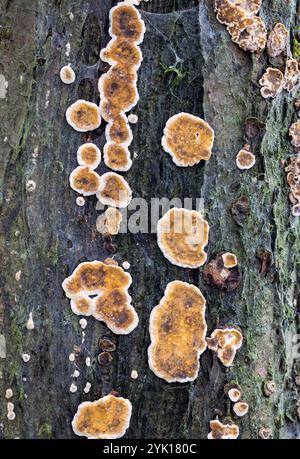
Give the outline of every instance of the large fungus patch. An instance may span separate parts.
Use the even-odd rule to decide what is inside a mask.
[[[209,226],[207,222],[203,218],[199,212],[182,208],[174,208],[170,210],[159,220],[157,228],[157,238],[158,244],[165,257],[173,264],[179,266],[187,268],[196,268],[203,265],[207,258],[204,249],[208,242]]]
[[[205,337],[207,328],[205,320],[205,299],[198,288],[190,284],[179,281],[175,281],[168,284],[164,296],[158,305],[152,310],[150,318],[150,330],[151,344],[148,350],[149,365],[152,371],[159,377],[169,382],[182,382],[192,381],[197,378],[199,370],[199,357],[205,351],[206,347]]]

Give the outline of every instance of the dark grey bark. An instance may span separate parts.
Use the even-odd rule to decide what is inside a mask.
[[[205,438],[209,430],[209,422],[215,415],[226,416],[231,408],[223,393],[224,384],[233,381],[239,383],[250,406],[249,415],[239,422],[242,438],[257,438],[261,427],[270,427],[274,437],[287,438],[299,433],[296,408],[297,392],[295,377],[300,370],[299,360],[293,360],[289,337],[297,333],[299,308],[299,223],[291,217],[284,171],[280,163],[293,153],[287,137],[289,125],[297,118],[293,106],[293,94],[283,93],[270,102],[261,99],[257,82],[267,64],[266,55],[258,56],[243,52],[232,42],[224,27],[216,21],[211,0],[153,0],[140,6],[147,30],[142,48],[144,59],[139,75],[140,102],[134,111],[139,117],[131,150],[135,155],[133,167],[126,175],[136,197],[142,196],[149,202],[152,197],[204,197],[206,217],[211,225],[208,259],[225,249],[238,254],[243,277],[240,287],[233,293],[223,294],[203,283],[202,271],[173,267],[161,254],[154,234],[123,234],[115,239],[117,261],[130,261],[133,284],[131,292],[140,320],[138,328],[128,336],[116,337],[102,324],[89,318],[84,345],[77,315],[72,314],[60,284],[80,262],[109,256],[95,228],[96,198],[89,198],[82,209],[75,205],[76,194],[69,188],[68,177],[76,164],[76,149],[87,137],[72,130],[65,121],[65,109],[79,97],[98,102],[97,79],[103,70],[98,57],[99,51],[108,41],[108,13],[114,0],[1,0],[0,72],[8,83],[7,94],[0,99],[1,153],[0,179],[1,193],[1,275],[0,334],[6,337],[6,358],[0,358],[0,436],[7,438],[73,438],[70,422],[80,402],[97,399],[114,389],[131,400],[134,409],[128,438]],[[244,330],[245,342],[231,369],[226,371],[209,351],[202,356],[199,377],[193,384],[168,384],[154,376],[148,368],[147,358],[149,313],[160,299],[168,282],[177,279],[198,284],[208,302],[207,317],[209,333],[218,325],[237,324]],[[216,135],[213,157],[206,164],[186,169],[177,168],[159,146],[163,128],[169,116],[183,110],[204,117],[214,128]],[[235,156],[245,142],[245,119],[253,115],[266,123],[266,134],[251,146],[259,161],[253,170],[242,174],[235,166]],[[292,39],[299,21],[300,9],[297,0],[264,0],[261,14],[269,29],[279,19],[290,29]],[[97,362],[98,340],[104,334],[116,343],[112,366],[100,368]],[[233,203],[243,195],[249,199],[250,211],[242,226],[238,226],[231,212]],[[74,395],[69,392],[74,366],[67,358],[75,346],[81,346],[76,361],[79,368],[78,390]],[[59,69],[70,61],[78,75],[75,84],[67,87],[60,82]],[[8,387],[13,388],[16,420],[7,421],[4,394]],[[262,386],[269,379],[276,380],[278,391],[270,398],[263,397]],[[259,255],[262,250],[271,252],[271,264],[262,276]],[[103,126],[90,136],[102,147],[105,141]],[[31,310],[36,328],[29,332],[25,326]],[[34,180],[37,186],[33,193],[26,192],[27,180]],[[93,384],[88,396],[82,392],[87,380]],[[22,352],[30,352],[31,360],[25,364],[21,358]],[[129,375],[134,368],[140,377],[133,381]],[[92,367],[85,366],[86,356],[91,356]],[[14,276],[19,270],[21,274],[19,283]],[[72,47],[66,56],[67,42]]]

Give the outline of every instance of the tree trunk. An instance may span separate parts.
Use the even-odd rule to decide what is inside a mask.
[[[74,438],[70,423],[78,405],[85,400],[95,400],[115,389],[133,403],[133,413],[127,438],[207,438],[210,419],[229,415],[230,405],[223,392],[226,382],[238,382],[250,407],[249,414],[238,422],[242,438],[258,438],[261,427],[271,428],[273,437],[286,438],[298,435],[295,377],[300,370],[299,360],[293,360],[290,337],[297,333],[299,306],[299,223],[291,216],[284,170],[280,163],[293,153],[288,138],[288,128],[296,118],[292,93],[285,92],[269,102],[260,96],[258,81],[268,64],[265,52],[259,56],[243,51],[231,41],[225,27],[217,22],[211,0],[154,0],[139,7],[147,29],[142,47],[143,59],[138,81],[140,100],[134,111],[140,119],[133,129],[133,168],[125,174],[135,197],[152,198],[203,198],[206,217],[210,225],[208,259],[224,250],[237,254],[242,273],[242,282],[236,291],[224,294],[203,282],[203,269],[191,270],[173,266],[164,258],[157,245],[155,234],[119,234],[114,240],[117,261],[130,261],[133,280],[131,295],[141,323],[129,336],[116,336],[103,324],[89,317],[83,344],[78,317],[73,314],[61,287],[62,282],[81,261],[110,257],[96,228],[96,197],[87,198],[85,207],[76,206],[76,194],[69,187],[68,176],[76,166],[76,149],[88,137],[72,130],[65,121],[65,110],[79,97],[99,103],[97,81],[103,70],[98,51],[108,43],[108,13],[116,0],[0,0],[1,10],[0,46],[1,204],[1,230],[0,373],[1,403],[0,408],[1,436],[5,438]],[[217,326],[229,323],[242,327],[245,341],[231,368],[226,370],[209,350],[203,354],[198,378],[194,383],[168,384],[150,372],[147,359],[149,314],[162,297],[167,283],[175,279],[187,281],[199,286],[207,301],[206,315],[209,335]],[[179,169],[161,149],[162,132],[168,117],[182,111],[203,117],[216,131],[213,157],[203,165]],[[264,0],[260,13],[270,30],[276,21],[283,21],[293,37],[300,16],[298,0]],[[244,174],[235,167],[235,156],[245,143],[245,120],[255,116],[267,124],[262,141],[257,140],[250,146],[257,157],[257,166]],[[100,367],[97,361],[99,337],[108,336],[116,345],[111,366]],[[78,77],[72,86],[63,85],[59,78],[60,67],[71,63]],[[231,210],[239,197],[249,198],[249,214],[241,221]],[[4,392],[12,387],[16,419],[8,421]],[[75,394],[69,391],[75,366],[68,358],[75,346],[79,375]],[[265,380],[275,380],[278,391],[267,399],[262,389]],[[90,137],[102,148],[105,142],[104,123]],[[29,332],[25,326],[31,311],[36,328]],[[263,265],[260,254],[271,252],[271,262]],[[29,179],[37,183],[33,192],[25,189]],[[93,385],[89,394],[82,392],[87,380]],[[21,353],[30,353],[30,361],[24,364]],[[130,379],[132,369],[138,372],[138,380]],[[91,357],[91,367],[85,365],[86,357]]]

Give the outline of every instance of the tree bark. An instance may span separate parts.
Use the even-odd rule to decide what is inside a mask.
[[[210,229],[208,259],[224,250],[237,254],[242,272],[242,284],[232,293],[223,294],[203,282],[203,270],[190,270],[173,266],[164,258],[157,245],[155,234],[119,234],[114,241],[117,261],[130,261],[133,280],[131,295],[140,319],[139,327],[127,336],[116,336],[103,324],[89,317],[83,344],[82,330],[63,293],[61,283],[81,261],[110,257],[96,231],[96,197],[87,198],[84,208],[75,205],[76,194],[69,187],[68,176],[76,166],[76,149],[88,137],[72,130],[65,121],[66,108],[79,97],[99,103],[97,81],[104,69],[98,53],[108,42],[108,14],[115,0],[0,0],[1,9],[0,48],[0,72],[9,86],[0,81],[1,164],[0,169],[1,205],[1,243],[0,372],[0,435],[5,438],[73,438],[71,422],[78,405],[85,400],[95,400],[114,389],[133,403],[133,413],[127,438],[206,438],[211,418],[229,415],[230,406],[223,392],[226,382],[238,382],[250,407],[249,414],[238,422],[242,438],[257,438],[262,427],[270,427],[274,438],[289,438],[300,433],[296,410],[297,390],[294,377],[300,372],[299,360],[292,359],[291,338],[297,331],[299,316],[299,281],[300,243],[299,224],[291,216],[284,170],[281,165],[293,152],[288,139],[288,128],[297,117],[292,104],[295,94],[284,92],[271,102],[260,96],[258,81],[268,64],[266,55],[247,54],[232,43],[225,27],[217,22],[211,0],[154,0],[139,7],[147,29],[142,47],[143,59],[138,81],[140,100],[134,111],[140,119],[133,129],[134,139],[131,149],[134,158],[132,170],[125,174],[135,197],[152,198],[203,198]],[[198,380],[185,384],[168,384],[150,372],[147,359],[149,314],[162,297],[167,283],[175,279],[187,281],[199,286],[207,301],[207,319],[209,335],[217,326],[229,323],[242,327],[245,341],[231,368],[226,370],[209,350],[202,355]],[[215,129],[216,137],[212,159],[204,164],[186,169],[176,167],[160,146],[163,128],[168,118],[181,110],[202,117]],[[290,29],[291,41],[300,17],[298,0],[264,0],[260,13],[270,30],[276,21],[281,21]],[[250,145],[258,163],[250,172],[242,173],[235,167],[235,156],[245,142],[245,120],[254,116],[267,123],[264,137]],[[111,366],[100,367],[97,361],[99,337],[108,336],[117,346]],[[239,197],[248,197],[250,212],[239,226],[233,217],[232,207]],[[72,86],[63,85],[59,78],[60,67],[71,63],[78,77]],[[74,365],[67,357],[78,345],[76,363],[80,373],[77,393],[69,393]],[[14,422],[7,419],[5,390],[11,387],[16,416]],[[268,399],[262,392],[264,382],[271,379],[277,383],[277,392]],[[103,148],[105,141],[103,125],[89,137]],[[271,264],[261,273],[260,251],[271,252]],[[29,332],[26,328],[29,312],[33,313],[35,329]],[[37,183],[34,192],[25,191],[29,179]],[[82,392],[87,380],[93,385],[89,394]],[[24,351],[32,356],[27,364],[20,358]],[[138,380],[130,378],[131,370],[138,370]],[[91,367],[85,365],[86,357],[91,357]]]

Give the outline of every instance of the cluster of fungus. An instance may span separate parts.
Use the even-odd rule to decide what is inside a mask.
[[[137,89],[137,73],[142,61],[142,54],[138,45],[143,41],[145,30],[144,22],[134,4],[139,4],[135,2],[121,2],[110,10],[110,25],[109,32],[111,39],[106,48],[102,49],[100,53],[101,60],[107,63],[111,66],[107,73],[104,74],[100,77],[98,85],[100,94],[100,107],[101,113],[104,119],[108,124],[106,128],[106,144],[104,148],[104,161],[107,166],[115,171],[127,171],[132,165],[128,148],[132,140],[132,134],[126,114],[129,111],[137,104],[139,97]]]
[[[289,199],[292,205],[292,212],[293,216],[298,217],[300,216],[300,156],[293,156],[285,170],[287,173],[287,182],[290,188]],[[296,128],[293,127],[294,125],[290,129],[290,134],[296,132]],[[298,122],[299,128],[298,134],[300,138],[300,122]],[[295,143],[299,142],[295,138]],[[300,141],[299,146],[300,148]]]
[[[226,327],[222,329],[215,329],[210,338],[206,338],[207,343],[207,347],[217,353],[217,355],[220,360],[225,367],[230,367],[234,360],[237,351],[242,345],[243,337],[240,331],[235,328],[231,327]]]
[[[199,370],[199,357],[205,350],[207,346],[205,339],[207,328],[205,318],[205,300],[199,289],[193,285],[179,281],[173,281],[168,284],[163,297],[159,304],[152,310],[150,318],[150,333],[151,343],[148,349],[149,366],[155,375],[165,380],[169,383],[174,382],[178,382],[182,383],[195,380],[197,378]]]
[[[262,0],[215,0],[214,4],[217,20],[222,24],[226,25],[228,31],[231,37],[232,41],[245,51],[255,52],[257,53],[261,52],[265,49],[267,41],[267,32],[265,24],[261,17],[257,16],[261,6]]]
[[[214,140],[214,132],[210,126],[202,119],[187,113],[180,113],[173,116],[168,120],[164,129],[164,134],[162,138],[162,146],[165,151],[170,154],[175,164],[180,167],[185,167],[192,166],[199,163],[202,160],[207,160],[211,157]]]
[[[241,279],[241,273],[239,268],[237,258],[235,254],[229,253],[222,253],[224,254],[219,254],[214,258],[204,267],[203,274],[203,278],[206,283],[216,288],[225,292],[230,292],[234,290],[239,286]]]
[[[208,242],[209,226],[207,222],[198,211],[181,208],[172,208],[159,220],[157,228],[157,238],[158,244],[165,257],[173,264],[185,268],[197,268],[203,265],[207,258],[207,254],[203,251]]]
[[[233,423],[228,424],[224,424],[222,423],[218,420],[211,420],[210,423],[211,432],[208,434],[207,438],[210,439],[215,439],[219,440],[224,439],[237,439],[239,435],[239,427]]]
[[[259,81],[261,88],[261,94],[263,98],[275,98],[279,94],[285,89],[289,92],[297,85],[299,78],[299,69],[298,62],[294,59],[289,59],[286,63],[284,74],[279,68],[267,68],[261,79]]]
[[[90,439],[116,439],[122,437],[125,433],[129,426],[132,410],[132,406],[129,400],[121,397],[116,397],[114,394],[110,394],[94,402],[84,402],[80,404],[72,422],[72,427],[75,434],[79,436],[84,436]]]
[[[91,262],[85,262],[78,265],[70,277],[66,278],[62,285],[66,295],[71,301],[71,309],[76,315],[92,316],[96,319],[105,323],[111,331],[117,334],[127,334],[137,327],[138,321],[138,317],[134,308],[131,304],[131,296],[127,293],[132,281],[130,274],[125,272],[122,268],[113,264],[107,264],[98,260]]]

